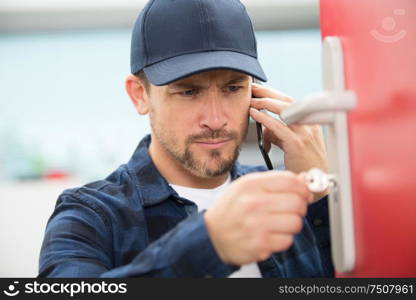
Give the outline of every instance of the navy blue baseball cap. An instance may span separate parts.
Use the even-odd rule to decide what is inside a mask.
[[[248,74],[262,81],[268,81],[257,59],[257,46],[252,24],[244,6],[237,0],[150,0],[140,13],[135,23],[132,34],[131,51],[131,72],[135,74],[142,70],[153,85],[165,85],[185,77],[201,72],[216,69],[230,69]]]

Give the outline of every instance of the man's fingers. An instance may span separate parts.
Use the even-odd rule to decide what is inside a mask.
[[[267,240],[269,248],[272,253],[275,252],[279,252],[284,251],[288,249],[292,246],[294,240],[294,236],[291,234],[272,234],[270,235],[269,235]]]
[[[299,178],[293,173],[289,171],[267,171],[263,172],[260,172],[248,174],[241,178],[241,182],[249,184],[263,192],[268,193],[295,193],[299,195],[307,201],[311,200],[312,194],[307,187],[305,182]]]
[[[273,117],[260,112],[256,109],[254,108],[250,108],[249,113],[250,111],[250,116],[256,121],[260,123],[273,132],[277,137],[278,138],[282,140],[288,140],[293,137],[294,137],[294,134],[290,128],[289,128],[284,124],[274,118]]]
[[[282,100],[270,98],[252,98],[251,103],[250,102],[251,107],[258,109],[258,110],[265,109],[276,114],[280,115],[283,110],[290,106],[290,103],[286,102]]]
[[[279,99],[288,103],[292,103],[294,99],[280,91],[261,85],[254,83],[252,85],[252,92],[253,96],[261,98],[272,98]]]
[[[292,234],[297,234],[302,230],[303,226],[303,218],[297,214],[293,214],[289,213],[285,214],[280,213],[278,214],[271,214],[266,216],[259,222],[263,223],[258,226],[263,225],[265,230],[271,232],[275,233]]]
[[[266,149],[268,153],[271,147],[271,143],[283,149],[283,147],[282,140],[275,136],[271,130],[265,127],[264,126],[263,132],[265,148]]]
[[[298,215],[302,217],[306,215],[307,211],[308,202],[299,195],[297,194],[291,193],[265,194],[258,195],[260,202],[258,212],[263,212],[268,214],[287,213],[293,213]]]

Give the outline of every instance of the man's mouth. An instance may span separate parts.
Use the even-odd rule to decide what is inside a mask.
[[[219,148],[227,144],[232,139],[212,139],[208,140],[205,140],[194,142],[199,145],[210,149],[214,149]]]

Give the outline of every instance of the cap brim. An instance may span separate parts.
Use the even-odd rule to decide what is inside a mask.
[[[149,66],[144,68],[144,72],[152,84],[157,85],[165,85],[185,77],[202,72],[215,69],[229,69],[248,74],[262,81],[267,81],[267,78],[257,59],[251,56],[240,53],[229,51],[208,51],[202,52],[181,55],[155,63]]]

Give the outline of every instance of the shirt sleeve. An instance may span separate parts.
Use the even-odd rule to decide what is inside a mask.
[[[150,244],[133,259],[129,264],[113,268],[112,230],[111,226],[104,216],[102,211],[90,203],[69,197],[61,197],[57,203],[55,210],[48,222],[39,258],[39,277],[160,277],[226,277],[240,267],[224,264],[217,254],[209,237],[202,213],[190,216],[160,238]]]
[[[308,213],[306,217],[311,226],[313,232],[316,239],[322,262],[325,277],[334,277],[334,269],[332,261],[331,250],[330,227],[329,221],[328,200],[328,196],[326,196],[321,199],[310,205],[308,209]]]

